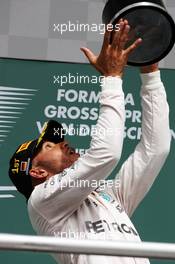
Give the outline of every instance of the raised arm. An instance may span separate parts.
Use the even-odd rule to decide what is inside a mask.
[[[144,67],[141,70],[142,87],[141,91],[142,115],[142,137],[133,154],[125,161],[116,178],[119,181],[118,188],[114,188],[115,195],[117,195],[128,214],[131,215],[149,190],[160,171],[164,163],[169,152],[170,146],[169,112],[165,89],[160,77],[160,72],[157,65],[155,64],[150,66]]]
[[[100,99],[100,112],[94,135],[92,137],[90,148],[85,155],[80,158],[76,163],[73,169],[69,169],[62,174],[53,176],[45,183],[36,187],[36,188],[32,195],[35,198],[30,200],[31,204],[40,211],[43,205],[45,209],[44,211],[45,217],[54,216],[60,219],[67,217],[78,208],[78,207],[97,186],[96,186],[99,181],[105,179],[112,171],[120,158],[123,143],[124,125],[125,118],[124,107],[124,95],[122,89],[122,82],[121,77],[129,54],[137,47],[141,40],[138,40],[126,50],[124,50],[124,46],[127,40],[129,29],[127,22],[120,22],[121,29],[119,33],[115,32],[113,35],[113,41],[111,45],[110,42],[111,32],[106,32],[103,45],[102,50],[99,56],[95,56],[88,48],[82,48],[83,52],[85,53],[91,64],[105,76]],[[52,201],[56,204],[56,208],[50,206]]]

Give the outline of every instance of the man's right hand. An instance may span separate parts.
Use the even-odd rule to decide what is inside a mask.
[[[139,45],[142,41],[142,39],[138,39],[131,45],[126,49],[125,48],[126,43],[127,43],[129,38],[128,36],[130,29],[130,27],[127,20],[123,21],[124,20],[120,20],[120,30],[111,32],[112,31],[106,31],[102,48],[100,53],[97,57],[92,51],[85,47],[81,48],[91,64],[103,75],[107,77],[108,76],[118,76],[122,77],[124,69],[127,63],[129,54],[139,46]],[[112,35],[112,43],[110,43],[111,37],[111,33]]]

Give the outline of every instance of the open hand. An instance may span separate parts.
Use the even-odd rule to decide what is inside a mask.
[[[125,46],[128,41],[129,37],[130,25],[129,27],[128,22],[129,21],[125,20],[126,21],[120,20],[119,27],[120,25],[120,29],[119,31],[115,31],[113,30],[112,32],[107,30],[105,33],[102,48],[100,53],[98,57],[89,49],[84,47],[80,49],[84,52],[84,53],[88,59],[91,64],[103,75],[106,76],[118,76],[122,77],[124,69],[127,63],[129,54],[137,48],[142,41],[142,39],[138,39],[131,45],[127,48],[125,50]],[[112,43],[111,40],[111,35],[112,37]]]

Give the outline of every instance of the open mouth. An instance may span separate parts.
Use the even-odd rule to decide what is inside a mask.
[[[72,147],[68,147],[67,152],[66,150],[67,154],[73,155],[71,154],[75,154],[75,149]]]
[[[74,154],[75,153],[75,149],[71,147],[70,150],[70,154]]]

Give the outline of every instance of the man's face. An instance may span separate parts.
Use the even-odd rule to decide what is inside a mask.
[[[74,149],[70,147],[67,141],[64,141],[60,143],[55,144],[55,143],[48,141],[47,141],[43,143],[41,151],[40,151],[34,159],[34,163],[37,162],[45,169],[49,171],[50,173],[55,174],[56,174],[71,166],[79,157],[80,155],[76,153]]]

